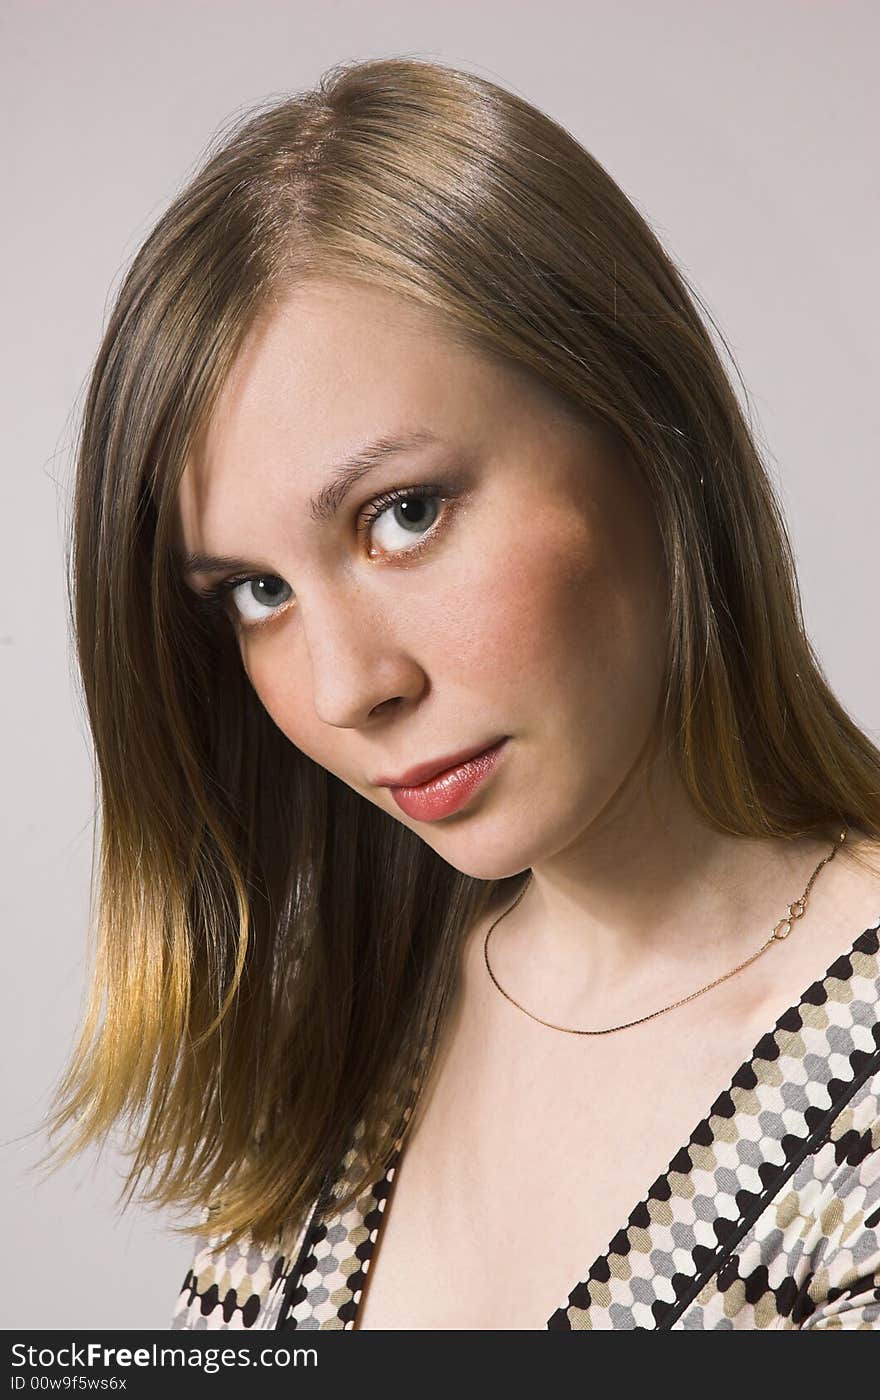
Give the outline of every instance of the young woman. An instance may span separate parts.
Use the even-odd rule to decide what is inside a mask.
[[[831,693],[803,628],[790,545],[762,463],[693,298],[642,218],[594,159],[547,117],[486,80],[428,63],[386,60],[334,69],[314,91],[248,116],[181,193],[139,251],[118,297],[90,383],[80,447],[72,558],[76,637],[103,791],[97,948],[92,1006],[53,1118],[73,1131],[64,1156],[137,1116],[130,1189],[149,1175],[148,1200],[197,1213],[195,1255],[174,1310],[175,1328],[880,1328],[880,1015],[880,754]]]

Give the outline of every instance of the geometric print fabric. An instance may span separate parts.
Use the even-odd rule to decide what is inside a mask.
[[[548,1330],[728,1330],[735,1329],[880,1330],[880,917],[767,1032],[602,1253],[544,1324]],[[199,1238],[170,1323],[176,1329],[352,1330],[400,1157],[411,1100],[385,1174],[342,1215],[333,1210],[332,1193],[356,1158],[363,1122],[358,1125],[336,1179],[312,1206],[303,1227],[267,1250],[235,1246],[213,1260],[211,1234]]]

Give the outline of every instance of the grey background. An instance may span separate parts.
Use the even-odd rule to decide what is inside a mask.
[[[194,168],[216,130],[243,106],[309,86],[334,61],[405,53],[461,66],[506,84],[568,126],[634,199],[718,321],[744,374],[751,416],[780,491],[797,553],[808,630],[839,698],[876,738],[880,725],[874,598],[877,574],[876,375],[878,206],[876,61],[880,7],[855,0],[737,0],[736,6],[691,0],[492,2],[394,3],[155,0],[150,4],[6,1],[0,20],[4,156],[2,414],[0,647],[2,723],[3,1112],[0,1157],[3,1212],[2,1326],[39,1328],[166,1327],[192,1251],[166,1218],[136,1206],[117,1212],[122,1159],[112,1151],[82,1159],[40,1186],[29,1168],[43,1142],[25,1134],[39,1121],[74,1036],[84,991],[93,800],[90,748],[73,678],[64,591],[63,538],[74,428],[111,295],[140,241]]]

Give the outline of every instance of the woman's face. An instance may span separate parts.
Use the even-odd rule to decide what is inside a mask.
[[[329,278],[305,283],[264,317],[247,341],[180,484],[179,519],[182,552],[216,558],[190,561],[186,582],[199,593],[228,580],[246,578],[225,595],[247,674],[264,707],[290,742],[391,817],[410,827],[453,867],[484,880],[512,875],[576,844],[625,780],[652,726],[663,666],[666,599],[661,547],[646,493],[631,464],[613,443],[568,414],[554,395],[525,374],[460,347],[424,309],[381,290]],[[460,769],[434,787],[395,795],[386,783],[411,769],[482,751],[502,740],[494,761]],[[365,454],[343,493],[340,462]]]

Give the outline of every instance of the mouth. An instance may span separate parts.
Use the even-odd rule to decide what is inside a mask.
[[[429,771],[429,776],[418,782],[386,783],[394,801],[406,814],[418,820],[431,821],[450,815],[465,806],[478,789],[483,787],[495,770],[506,748],[508,735],[481,749],[442,760],[445,766],[430,774],[433,764],[422,765],[421,769],[411,769],[401,777],[409,779],[411,774]]]
[[[502,736],[489,742],[413,766],[396,777],[379,777],[374,780],[374,785],[379,787],[398,788],[413,788],[438,778],[463,764],[483,755],[506,741],[507,736]]]

